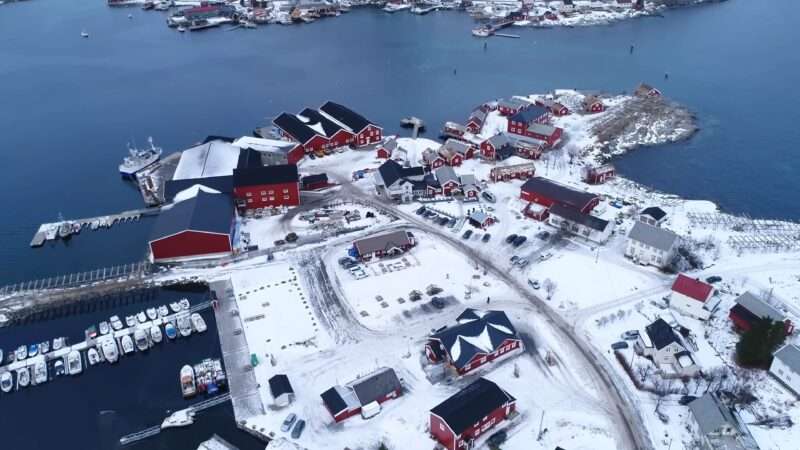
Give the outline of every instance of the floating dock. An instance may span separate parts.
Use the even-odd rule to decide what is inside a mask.
[[[47,240],[56,240],[59,236],[59,230],[62,226],[72,224],[73,228],[69,235],[75,234],[86,228],[94,231],[103,228],[109,228],[115,224],[139,220],[144,216],[154,215],[160,213],[160,207],[132,210],[110,215],[97,217],[62,221],[42,224],[35,233],[30,243],[31,247],[37,247],[42,246]]]

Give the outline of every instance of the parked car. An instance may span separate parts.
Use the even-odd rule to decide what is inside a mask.
[[[526,267],[529,263],[530,262],[528,259],[524,258],[519,258],[521,259],[517,260],[517,265],[521,268],[522,268]]]
[[[465,239],[469,239],[473,233],[472,230],[467,229],[462,235],[462,238]]]
[[[615,350],[619,350],[624,349],[629,347],[628,343],[624,341],[618,341],[620,342],[616,342],[611,345],[611,348]]]
[[[693,401],[697,399],[697,397],[689,395],[684,395],[682,396],[681,396],[678,402],[681,405],[687,405]]]
[[[455,218],[451,218],[448,222],[447,226],[450,228],[453,228],[455,225],[457,221]]]
[[[512,245],[515,247],[519,247],[524,243],[525,243],[527,239],[526,236],[521,235],[519,236],[518,236],[513,240]]]
[[[416,210],[415,213],[415,214],[419,215],[423,215],[426,211],[428,209],[424,206],[422,206]]]
[[[712,284],[722,281],[722,277],[718,276],[711,276],[706,278],[706,282]]]
[[[490,448],[494,447],[498,447],[507,440],[507,432],[504,430],[500,430],[490,436],[487,440],[487,444]]]
[[[550,232],[546,231],[542,231],[538,233],[537,232],[537,237],[542,240],[547,240],[551,236]]]
[[[300,438],[304,430],[305,426],[305,420],[299,420],[294,427],[292,431],[291,436],[294,440]]]
[[[491,238],[491,234],[487,233],[485,233],[482,237],[482,242],[487,243]]]
[[[552,253],[548,252],[547,253],[541,254],[539,255],[539,259],[540,261],[544,261],[551,258],[553,256]]]
[[[438,220],[438,224],[441,226],[444,226],[449,223],[450,219],[446,217],[442,217]]]
[[[510,234],[505,240],[506,243],[512,243],[518,236],[515,234]]]
[[[295,422],[297,418],[296,414],[294,413],[290,413],[285,419],[282,424],[281,427],[281,431],[283,432],[287,432],[291,429]]]
[[[296,233],[292,232],[291,232],[286,235],[285,240],[290,243],[297,241],[298,237]]]
[[[513,255],[512,257],[511,255],[510,262],[514,265],[519,258],[519,256],[517,255]]]
[[[639,331],[637,330],[628,330],[621,334],[621,339],[626,340],[635,340],[637,339],[639,335]]]
[[[537,290],[540,288],[540,284],[538,280],[534,280],[528,279],[528,283],[533,289]]]
[[[482,197],[486,200],[492,203],[496,203],[496,199],[494,195],[490,192],[486,190],[485,190],[481,192],[481,197]]]
[[[431,303],[435,308],[439,309],[443,309],[446,305],[445,301],[442,298],[438,297],[434,297],[431,299]]]
[[[274,241],[274,246],[281,246],[286,244],[286,241],[282,239],[279,239]]]

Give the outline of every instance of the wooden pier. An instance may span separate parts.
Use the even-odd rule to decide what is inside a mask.
[[[424,121],[421,119],[413,116],[411,117],[405,118],[401,120],[401,126],[413,128],[412,134],[412,138],[416,139],[420,131],[424,130],[425,126]]]
[[[104,228],[109,228],[115,224],[133,221],[138,221],[141,217],[158,214],[160,211],[160,207],[154,207],[127,211],[111,215],[49,223],[45,223],[40,226],[34,235],[30,243],[30,247],[38,247],[43,245],[46,241],[58,239],[59,233],[59,228],[66,224],[73,224],[77,230],[71,231],[70,235],[78,233],[85,228],[94,231]]]

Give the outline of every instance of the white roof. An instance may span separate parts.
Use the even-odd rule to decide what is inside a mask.
[[[173,203],[177,203],[186,200],[196,197],[200,191],[213,194],[220,194],[220,192],[214,189],[204,186],[200,184],[195,184],[179,192],[175,195],[173,199]]]
[[[305,116],[299,114],[295,116],[318,134],[322,136],[327,136],[320,122],[318,122],[311,124],[311,119]]]
[[[272,152],[287,148],[292,148],[298,144],[282,140],[268,139],[248,136],[244,136],[235,140],[232,145],[240,149],[250,149],[262,152]]]
[[[175,172],[173,178],[175,180],[210,177],[232,175],[233,169],[237,167],[240,151],[240,149],[227,142],[217,140],[202,144],[196,146],[183,151]]]

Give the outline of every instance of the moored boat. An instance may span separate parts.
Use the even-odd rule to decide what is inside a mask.
[[[59,350],[62,348],[66,345],[66,338],[62,337],[59,337],[54,339],[53,340],[52,348],[54,352],[55,351]]]
[[[177,331],[175,326],[172,322],[168,322],[165,326],[165,333],[170,340],[175,339],[177,335]]]
[[[180,311],[181,309],[181,307],[179,303],[177,302],[173,302],[169,304],[169,306],[173,313],[176,313]]]
[[[0,390],[6,393],[10,392],[13,387],[13,376],[11,371],[6,371],[0,375]]]
[[[97,337],[98,335],[97,328],[95,325],[91,325],[85,330],[85,334],[87,339],[93,339]]]
[[[16,361],[21,361],[27,358],[28,350],[26,346],[22,345],[16,349],[15,353],[15,357]]]
[[[185,365],[181,368],[180,375],[180,381],[182,393],[184,398],[188,398],[196,394],[195,376],[194,371],[191,366]]]
[[[37,385],[45,383],[48,379],[47,366],[45,361],[43,357],[39,358],[34,365],[33,372],[33,384]]]
[[[28,357],[32,358],[38,354],[39,348],[38,344],[31,344],[28,348]]]
[[[183,298],[178,302],[182,310],[189,310],[190,308],[190,303],[188,299],[187,298]]]
[[[90,366],[93,366],[97,364],[101,361],[99,352],[98,352],[96,348],[92,347],[90,348],[89,348],[87,352],[87,356],[88,362]]]
[[[107,335],[110,331],[110,327],[108,322],[106,321],[102,321],[99,325],[100,334],[103,335]]]
[[[61,376],[65,374],[65,367],[64,363],[63,358],[57,358],[54,364],[54,370],[55,376]]]
[[[144,311],[139,311],[141,312],[137,313],[136,317],[139,323],[143,323],[146,322],[147,318],[147,317]]]
[[[158,307],[158,313],[159,317],[163,317],[162,318],[168,315],[169,315],[169,309],[166,305],[162,305]]]
[[[192,313],[190,317],[192,325],[195,331],[202,333],[206,331],[207,327],[205,321],[199,313]]]
[[[125,322],[128,327],[132,327],[136,325],[137,320],[135,315],[130,315],[125,317]]]
[[[76,350],[72,350],[67,356],[67,367],[69,375],[79,375],[82,371],[82,360],[80,352]]]
[[[127,355],[128,354],[132,353],[134,350],[134,344],[132,338],[128,335],[124,335],[121,339],[121,345],[123,353]]]
[[[182,337],[187,337],[191,335],[192,329],[190,320],[188,316],[183,315],[178,317],[177,324],[179,332]]]
[[[153,325],[150,330],[150,335],[154,343],[159,343],[162,341],[163,337],[161,330],[158,326],[154,325]]]
[[[50,350],[50,342],[48,341],[43,341],[43,342],[39,344],[39,353],[43,355],[44,354],[48,353]],[[2,351],[0,351],[0,361],[2,361]]]
[[[144,330],[138,327],[134,332],[134,341],[139,351],[146,351],[149,347],[146,335]]]
[[[27,387],[30,382],[30,373],[28,367],[24,367],[17,370],[17,383],[19,387]]]
[[[147,308],[146,311],[146,316],[151,320],[155,320],[158,316],[156,308]]]
[[[117,330],[117,331],[122,329],[124,325],[123,324],[119,317],[120,316],[115,315],[110,318],[110,324],[113,329],[113,330]]]
[[[148,137],[149,148],[143,149],[134,148],[128,145],[129,156],[125,157],[119,167],[120,174],[126,177],[132,177],[144,169],[152,165],[159,160],[162,153],[162,149],[153,145],[152,137]]]
[[[107,337],[102,340],[100,348],[105,359],[107,361],[113,364],[113,363],[117,362],[119,355],[119,350],[116,343],[115,339],[111,337]]]

